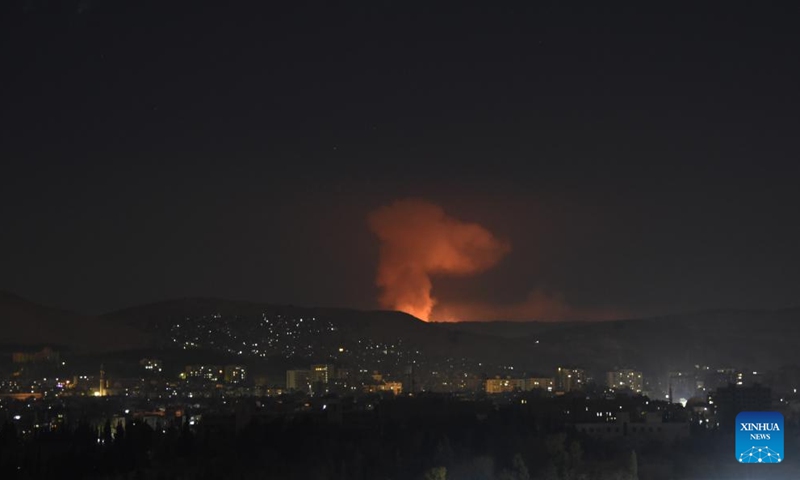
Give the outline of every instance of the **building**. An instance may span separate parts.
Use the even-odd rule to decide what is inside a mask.
[[[712,371],[708,371],[704,376],[704,387],[709,390],[713,390],[725,387],[729,384],[735,384],[737,380],[737,371],[733,368],[719,368]]]
[[[220,382],[224,377],[224,367],[217,365],[187,365],[181,377],[183,379],[191,379],[204,380],[212,382]]]
[[[287,370],[286,375],[286,389],[289,391],[310,393],[311,389],[311,370]]]
[[[97,395],[103,397],[107,395],[107,391],[108,383],[106,379],[105,374],[104,366],[102,364],[100,367],[100,373],[99,384],[98,388]]]
[[[311,384],[320,383],[326,385],[334,378],[334,369],[333,365],[327,364],[317,364],[311,366]]]
[[[583,389],[586,383],[586,377],[585,370],[577,368],[558,367],[556,371],[555,382],[555,388],[556,392],[565,393]]]
[[[497,378],[492,379],[487,379],[486,382],[485,390],[487,394],[495,394],[506,393],[516,391],[521,391],[525,389],[525,379]]]
[[[575,427],[577,431],[593,437],[608,441],[625,441],[632,444],[645,444],[653,441],[670,442],[684,440],[690,436],[690,424],[686,422],[664,422],[661,412],[651,412],[647,414],[644,422],[631,422],[629,412],[618,412],[614,422],[575,423]]]
[[[246,368],[241,365],[226,365],[223,370],[224,370],[224,381],[227,383],[231,383],[235,384],[244,382],[246,377]]]
[[[643,377],[642,372],[629,369],[619,369],[607,372],[606,384],[609,389],[616,390],[630,390],[636,393],[641,393],[643,389]]]
[[[497,377],[495,378],[486,380],[485,389],[486,393],[493,394],[506,393],[516,391],[547,390],[552,393],[555,379],[546,377],[518,378],[501,378]]]
[[[162,361],[158,359],[150,358],[142,358],[139,363],[142,368],[149,373],[162,373]]]
[[[669,373],[668,383],[669,393],[668,399],[670,403],[680,403],[684,405],[693,397],[703,397],[702,389],[705,382],[697,379],[694,372],[684,372],[677,371]]]
[[[384,382],[374,385],[365,385],[363,389],[365,393],[392,392],[396,396],[402,394],[402,382]]]
[[[380,386],[382,391],[391,391],[395,395],[400,395],[402,392],[402,382],[386,382]]]
[[[717,419],[717,426],[724,429],[734,425],[736,416],[743,411],[766,411],[771,409],[772,405],[772,393],[770,388],[764,387],[757,385],[747,387],[735,385],[729,385],[726,387],[720,388],[708,395],[708,405],[714,407]]]
[[[246,367],[239,365],[187,365],[180,377],[184,380],[189,380],[193,379],[213,382],[240,383],[245,381],[246,375]]]
[[[335,378],[334,375],[334,369],[333,365],[327,364],[317,364],[311,366],[311,391],[315,394],[320,394],[329,393],[330,389],[330,386]]]
[[[800,366],[793,365],[791,366],[783,366],[771,372],[765,380],[765,385],[770,387],[774,393],[781,395],[793,395],[797,393],[797,388],[800,387]]]
[[[745,372],[737,372],[737,385],[750,386],[758,385],[762,385],[766,384],[766,377],[764,372],[754,371],[749,371]]]
[[[535,390],[545,390],[551,393],[554,389],[555,381],[553,377],[532,377],[525,379],[524,390],[528,391]]]

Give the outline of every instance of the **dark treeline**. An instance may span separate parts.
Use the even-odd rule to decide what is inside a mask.
[[[623,442],[603,442],[542,422],[511,406],[480,415],[468,408],[431,408],[423,402],[404,412],[379,406],[374,411],[342,416],[326,414],[303,414],[287,416],[251,415],[243,425],[236,415],[209,417],[196,427],[185,425],[163,428],[142,423],[89,425],[85,420],[56,432],[41,433],[23,440],[13,423],[6,423],[0,430],[0,478],[193,479],[359,480],[645,480],[739,478],[750,469],[732,462],[732,447],[727,438],[696,438],[682,445],[653,444],[632,446]],[[781,475],[787,474],[791,465],[779,465]]]

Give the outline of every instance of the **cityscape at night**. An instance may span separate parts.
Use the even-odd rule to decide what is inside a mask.
[[[0,479],[548,480],[786,480],[800,478],[800,147],[799,6],[755,3],[614,5],[589,2],[269,2],[14,0],[0,6],[0,433]]]
[[[781,412],[789,426],[800,423],[800,366],[791,363],[795,341],[774,342],[769,357],[739,361],[720,350],[714,352],[678,347],[693,323],[753,319],[790,328],[798,312],[720,312],[697,316],[591,323],[425,322],[401,312],[284,307],[198,298],[165,302],[103,315],[104,321],[130,326],[135,319],[144,338],[152,342],[125,349],[80,350],[63,345],[5,347],[0,366],[4,459],[33,476],[53,476],[75,456],[94,460],[69,466],[78,476],[116,478],[130,471],[202,478],[240,475],[251,478],[416,478],[562,478],[666,478],[736,474],[736,470],[715,460],[732,442],[725,432],[733,427],[738,411],[771,410]],[[3,294],[3,309],[29,319],[48,314],[46,309],[19,297]],[[675,456],[689,457],[701,450],[708,458],[682,470],[668,463]],[[681,326],[672,337],[651,332],[650,321]],[[608,329],[621,342],[611,347],[601,345]],[[666,343],[665,355],[652,360],[650,351],[660,343]],[[645,334],[615,335],[619,329],[634,330],[642,323]],[[586,339],[575,334],[592,326],[603,327]],[[194,455],[218,461],[196,463]],[[34,447],[41,457],[28,457]]]

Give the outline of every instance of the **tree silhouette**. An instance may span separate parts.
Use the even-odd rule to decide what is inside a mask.
[[[443,435],[437,444],[434,452],[433,461],[435,465],[451,466],[454,458],[454,453],[447,435]]]
[[[103,444],[106,446],[110,446],[112,442],[112,435],[111,431],[112,429],[110,419],[107,418],[105,422],[103,427],[102,438]]]
[[[629,461],[628,471],[630,475],[631,480],[638,480],[638,461],[636,452],[632,449]]]
[[[426,480],[447,480],[447,469],[444,467],[434,467],[425,472],[423,479]]]
[[[511,475],[512,480],[530,480],[530,476],[529,471],[521,455],[522,454],[517,453],[513,458],[512,463]]]

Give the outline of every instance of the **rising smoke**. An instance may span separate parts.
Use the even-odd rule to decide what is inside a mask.
[[[376,281],[382,291],[380,302],[383,307],[403,311],[427,321],[436,303],[436,299],[431,295],[432,285],[431,277],[437,275],[468,275],[478,273],[494,266],[510,249],[509,244],[496,238],[493,234],[480,225],[466,222],[447,216],[442,208],[437,205],[418,199],[405,199],[377,209],[369,217],[370,228],[381,240],[380,259]]]

